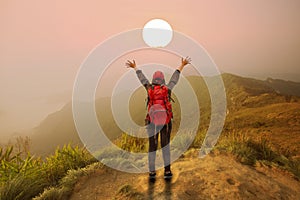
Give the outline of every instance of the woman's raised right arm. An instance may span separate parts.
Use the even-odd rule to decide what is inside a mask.
[[[150,82],[149,81],[146,77],[142,72],[142,71],[137,68],[136,65],[135,60],[132,61],[132,62],[128,60],[126,64],[127,67],[130,68],[134,69],[136,72],[138,78],[143,86],[144,86],[147,90],[150,85]]]

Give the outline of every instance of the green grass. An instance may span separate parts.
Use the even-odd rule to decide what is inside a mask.
[[[73,169],[78,169],[82,167],[86,166],[92,162],[95,161],[88,152],[84,149],[77,147],[79,146],[73,147],[70,144],[68,145],[63,146],[63,148],[57,148],[55,152],[52,156],[47,157],[45,161],[43,162],[42,169],[44,170],[46,177],[47,181],[53,185],[57,184],[60,179],[65,175],[68,170]]]
[[[53,186],[48,188],[42,193],[38,196],[34,198],[32,199],[34,200],[61,200],[68,199],[72,193],[75,185],[81,177],[86,176],[92,176],[95,172],[95,170],[100,169],[104,167],[104,165],[98,162],[97,162],[85,167],[80,169],[74,170],[76,169],[70,170],[69,170],[67,174],[62,178],[56,186]]]
[[[277,167],[290,172],[298,179],[300,180],[300,159],[295,159],[287,154],[286,155],[282,154],[280,150],[274,148],[271,144],[268,139],[262,136],[258,136],[255,138],[247,136],[244,132],[240,131],[235,131],[233,132],[222,135],[215,148],[215,150],[229,152],[236,156],[238,160],[242,163],[249,165],[254,166],[259,163],[271,167]]]
[[[24,200],[31,199],[40,193],[44,191],[45,188],[59,184],[61,179],[67,174],[68,170],[75,170],[88,165],[95,161],[85,149],[77,147],[72,147],[71,145],[67,145],[57,149],[53,155],[49,156],[44,160],[40,158],[36,158],[29,153],[20,151],[20,149],[14,150],[15,146],[9,146],[5,148],[0,148],[0,200]]]

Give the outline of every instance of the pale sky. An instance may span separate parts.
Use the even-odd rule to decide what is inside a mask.
[[[0,88],[1,92],[0,105],[0,135],[26,128],[31,128],[35,126],[50,113],[56,111],[71,99],[71,93],[76,74],[81,64],[91,50],[112,35],[129,30],[143,27],[145,23],[154,18],[161,18],[169,22],[173,29],[187,35],[195,40],[204,47],[211,56],[221,71],[247,76],[265,78],[269,76],[300,81],[300,22],[300,0],[226,0],[222,1],[212,0],[203,1],[199,0],[142,0],[79,1],[29,0],[25,1],[3,0],[0,3]]]

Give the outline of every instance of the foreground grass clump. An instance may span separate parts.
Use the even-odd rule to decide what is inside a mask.
[[[280,150],[276,150],[266,138],[259,136],[255,138],[249,137],[244,133],[240,131],[235,131],[230,133],[224,134],[220,139],[215,149],[216,150],[225,151],[233,154],[237,157],[239,161],[245,164],[254,166],[259,163],[260,164],[267,166],[277,167],[282,169],[287,170],[294,174],[296,178],[300,180],[300,160],[292,157],[287,154],[286,155],[282,154]]]
[[[65,176],[66,172],[71,169],[76,169],[87,166],[89,164],[95,161],[91,155],[84,149],[77,146],[73,148],[70,144],[61,148],[57,148],[55,152],[52,156],[47,157],[45,162],[43,162],[42,168],[44,171],[46,176],[47,182],[48,182],[52,185],[56,185],[61,178]]]
[[[7,200],[12,199],[17,200],[24,200],[31,199],[43,191],[47,187],[57,185],[60,179],[66,175],[68,170],[73,169],[78,169],[87,165],[95,161],[86,150],[78,147],[72,147],[70,144],[61,148],[57,148],[54,154],[48,157],[44,160],[31,156],[29,152],[14,151],[14,146],[10,146],[5,148],[0,148],[0,200]]]
[[[53,186],[48,188],[42,193],[38,196],[32,199],[35,200],[54,200],[52,199],[59,200],[64,200],[69,198],[73,191],[73,189],[75,185],[81,177],[86,176],[92,176],[95,172],[97,169],[101,169],[105,166],[104,165],[98,162],[97,162],[83,168],[75,170],[76,169],[70,170],[68,171],[66,176],[62,178],[56,186]]]

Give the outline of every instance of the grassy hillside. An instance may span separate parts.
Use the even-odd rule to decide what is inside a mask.
[[[288,153],[296,156],[300,156],[300,97],[289,94],[280,94],[268,81],[263,81],[235,76],[230,74],[224,74],[223,77],[226,89],[228,110],[224,129],[224,133],[234,130],[243,131],[245,135],[255,138],[259,136],[263,136],[269,141],[270,141],[273,147],[282,152]],[[285,84],[286,92],[289,91],[289,84]]]
[[[270,140],[283,151],[297,151],[293,153],[299,155],[299,130],[300,125],[299,121],[300,117],[299,110],[300,101],[298,97],[288,93],[294,91],[297,83],[284,82],[281,90],[285,90],[286,95],[278,91],[280,81],[277,80],[272,83],[268,80],[264,81],[242,77],[230,74],[223,74],[222,76],[226,90],[227,102],[227,114],[224,132],[235,130],[241,130],[250,135],[256,134],[267,135]],[[51,152],[55,149],[57,145],[63,145],[71,141],[75,144],[81,144],[76,132],[72,116],[71,104],[68,104],[61,110],[48,116],[35,130],[35,134],[32,136],[33,152],[46,154]],[[187,77],[193,88],[197,96],[199,102],[201,122],[199,130],[206,130],[208,126],[210,118],[210,99],[207,87],[204,81],[201,77]],[[109,138],[114,139],[120,136],[122,132],[113,120],[112,113],[110,108],[111,100],[108,98],[102,98],[95,102],[98,120]],[[145,90],[141,86],[133,95],[130,100],[129,107],[132,119],[139,125],[143,125],[146,112],[146,94]],[[174,113],[174,133],[178,127],[180,119],[180,106],[174,94],[175,103],[173,103]],[[117,99],[119,105],[123,105],[123,98],[121,94]],[[292,146],[287,144],[293,144]]]
[[[300,96],[300,83],[289,81],[284,81],[284,80],[268,78],[265,82],[266,84],[272,88],[277,92],[281,94],[288,95]]]
[[[290,184],[289,178],[300,180],[300,98],[289,93],[285,94],[270,86],[270,81],[263,81],[226,74],[221,75],[225,84],[227,99],[227,114],[224,129],[212,154],[223,153],[233,155],[236,160],[253,167],[265,167],[289,176],[284,183]],[[68,146],[62,146],[72,141],[74,145],[81,144],[76,132],[72,116],[71,104],[67,104],[63,109],[50,115],[35,129],[35,134],[31,137],[32,151],[38,155],[47,155],[42,159],[29,153],[29,139],[24,140],[20,139],[13,148],[11,145],[0,148],[0,199],[19,199],[26,200],[35,197],[39,199],[67,199],[71,194],[78,179],[94,172],[96,168],[102,170],[104,165],[97,163],[85,168],[81,168],[97,161],[83,148]],[[104,130],[117,146],[128,151],[137,152],[147,152],[148,146],[147,139],[141,139],[124,134],[114,122],[110,108],[110,98],[97,99],[95,104],[99,122]],[[193,150],[193,148],[200,148],[202,144],[210,118],[210,98],[207,88],[203,79],[199,77],[187,77],[197,95],[200,109],[201,124],[190,150],[182,157],[187,157],[192,152],[199,152],[199,149]],[[132,96],[129,103],[130,115],[137,124],[143,125],[146,112],[145,105],[145,90],[141,87]],[[119,152],[113,152],[107,151],[99,152],[99,158],[106,158],[108,153],[111,160],[121,165],[130,163],[121,161]],[[171,141],[175,152],[185,146],[186,137],[191,137],[188,133]],[[175,96],[174,109],[174,134],[180,120],[180,106]],[[116,102],[122,105],[122,94]],[[257,173],[258,179],[265,179],[261,173]],[[228,158],[223,158],[219,163],[226,163]],[[144,160],[134,164],[145,165]],[[287,83],[284,91],[289,91]],[[57,144],[63,147],[57,149]],[[253,170],[248,176],[253,176]],[[192,189],[199,192],[203,190]],[[195,165],[199,161],[193,161]],[[240,170],[246,170],[242,166]]]

